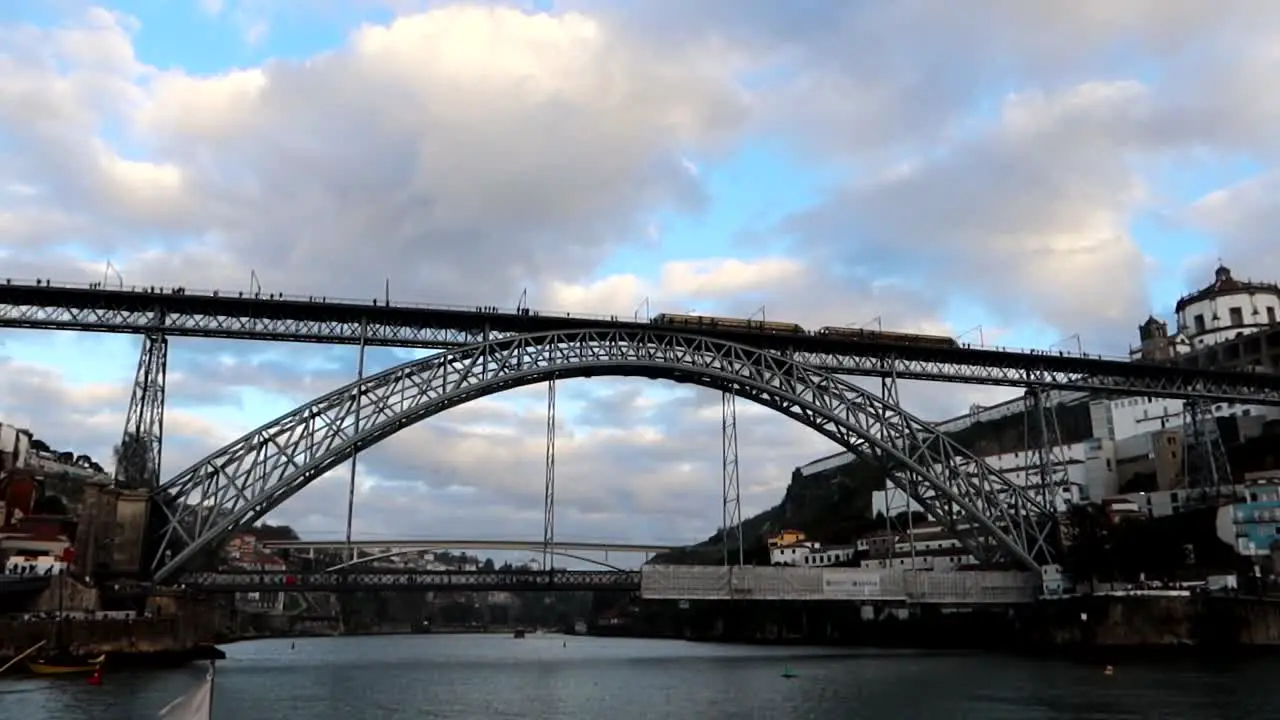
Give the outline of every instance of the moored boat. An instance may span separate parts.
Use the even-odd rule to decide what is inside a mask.
[[[78,657],[66,655],[60,655],[28,661],[27,666],[32,674],[43,675],[61,675],[91,673],[99,669],[105,660],[105,655],[89,658]]]

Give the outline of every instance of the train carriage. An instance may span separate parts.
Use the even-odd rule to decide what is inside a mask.
[[[651,322],[654,324],[705,330],[716,329],[785,334],[805,334],[806,330],[800,324],[741,318],[731,318],[712,316],[663,313],[654,317]]]
[[[959,343],[952,337],[926,334],[844,327],[826,326],[817,331],[819,336],[831,338],[842,338],[870,342],[878,342],[937,347],[959,347]]]

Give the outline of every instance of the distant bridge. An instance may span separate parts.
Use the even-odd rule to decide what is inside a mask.
[[[178,579],[179,586],[216,593],[265,592],[414,592],[471,590],[476,591],[640,591],[641,573],[629,571],[437,571],[403,570],[345,571],[297,572],[225,571],[187,573]]]
[[[391,540],[329,541],[265,541],[261,544],[264,548],[278,550],[332,552],[353,548],[366,551],[461,550],[526,551],[540,551],[547,547],[566,552],[588,552],[648,554],[656,554],[679,549],[679,546],[669,546],[650,544],[572,542],[555,542],[548,546],[541,541],[456,539],[395,539]]]

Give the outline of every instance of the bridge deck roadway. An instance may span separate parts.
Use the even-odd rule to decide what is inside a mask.
[[[407,540],[362,540],[349,543],[342,541],[264,541],[261,546],[270,549],[336,551],[351,548],[363,550],[492,550],[503,551],[541,550],[545,545],[540,541],[453,539],[411,539]],[[654,554],[671,551],[677,547],[647,544],[572,542],[556,542],[552,545],[556,550],[572,552],[614,552],[621,553]]]
[[[0,327],[130,333],[158,331],[172,337],[207,337],[443,349],[508,335],[595,328],[636,332],[655,329],[651,324],[616,318],[547,312],[483,311],[473,307],[387,305],[381,301],[286,297],[254,297],[235,292],[156,292],[22,284],[4,280],[0,286]],[[963,347],[937,348],[831,338],[814,335],[699,328],[697,334],[792,355],[796,359],[836,373],[1027,387],[1034,386],[1155,397],[1188,398],[1280,405],[1280,375],[1190,369],[1068,354]]]

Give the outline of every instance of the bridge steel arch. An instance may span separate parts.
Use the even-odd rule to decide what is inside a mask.
[[[863,458],[876,462],[879,455],[891,462],[889,480],[911,496],[928,515],[943,524],[981,563],[1015,563],[1033,570],[1052,560],[1057,534],[1052,511],[1031,494],[915,416],[840,377],[777,354],[726,341],[655,329],[587,329],[504,337],[411,361],[341,387],[265,424],[203,458],[156,489],[164,516],[152,567],[155,582],[170,577],[202,549],[226,537],[235,528],[259,520],[305,486],[364,449],[419,421],[470,401],[510,389],[555,379],[603,376],[626,376],[673,380],[733,393],[790,417]]]

